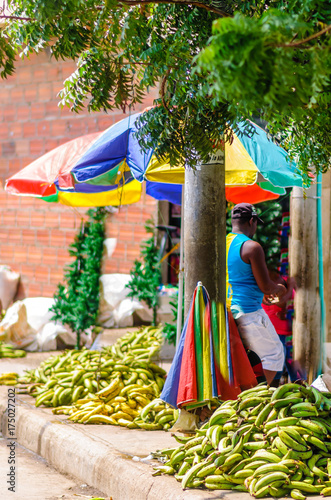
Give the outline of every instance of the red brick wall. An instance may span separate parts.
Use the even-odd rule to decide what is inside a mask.
[[[51,60],[47,54],[42,54],[23,61],[18,61],[16,73],[6,80],[0,80],[0,179],[2,184],[0,188],[0,264],[5,264],[21,274],[21,283],[19,298],[27,296],[52,296],[58,283],[63,280],[63,266],[70,262],[68,248],[79,228],[81,217],[85,215],[87,209],[76,209],[27,197],[19,197],[7,194],[3,188],[6,179],[38,157],[61,144],[81,135],[103,130],[126,116],[122,112],[116,111],[109,114],[84,112],[77,114],[66,108],[60,110],[56,95],[63,86],[63,82],[75,68],[74,63]],[[117,244],[113,257],[104,259],[104,273],[127,273],[131,268],[134,260],[139,254],[141,240],[145,238],[144,221],[156,214],[156,201],[144,194],[141,201],[131,206],[119,208],[118,213],[109,215],[107,221],[107,237],[117,238]],[[143,104],[134,110],[139,111],[152,104],[154,95],[150,94]]]

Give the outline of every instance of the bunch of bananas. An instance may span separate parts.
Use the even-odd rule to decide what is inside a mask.
[[[153,327],[146,327],[136,332],[129,333],[118,340],[114,346],[98,351],[90,351],[86,349],[66,351],[58,356],[52,356],[43,362],[37,369],[26,372],[25,377],[19,379],[20,383],[29,384],[29,391],[36,399],[36,406],[44,405],[54,407],[69,405],[85,397],[93,399],[96,393],[105,389],[116,379],[124,386],[150,387],[147,392],[152,394],[151,398],[145,399],[146,405],[152,399],[159,395],[164,383],[165,371],[150,361],[151,356],[155,354],[156,348],[160,349],[162,338],[161,329]],[[137,349],[143,349],[144,353],[137,354]],[[126,349],[123,355],[122,348]]]
[[[140,411],[152,401],[160,392],[160,388],[154,380],[150,369],[151,376],[148,383],[138,384],[139,379],[136,379],[135,383],[129,383],[122,377],[116,376],[111,383],[93,395],[77,400],[73,405],[69,406],[64,405],[53,409],[53,413],[69,415],[69,420],[79,423],[84,423],[89,424],[93,423],[118,425],[130,428],[137,428],[140,426],[135,423],[135,419],[140,416]],[[154,373],[160,373],[161,369],[157,365],[149,364],[150,368],[154,369]]]
[[[152,359],[155,354],[159,351],[164,339],[162,333],[163,328],[159,328],[151,326],[148,326],[119,338],[116,343],[111,346],[104,348],[104,352],[115,359],[121,359],[129,357],[137,361],[141,360],[143,361]]]
[[[11,372],[9,373],[4,373],[0,375],[0,385],[4,385],[13,386],[17,384],[17,381],[19,376],[17,373]]]
[[[5,342],[0,342],[0,358],[15,358],[22,357],[26,356],[26,351],[18,349],[15,349],[11,344],[3,343]]]
[[[268,496],[281,497],[289,495],[296,500],[304,500],[307,494],[331,495],[331,394],[324,395],[315,388],[292,383],[288,383],[276,389],[261,385],[243,392],[238,396],[237,400],[224,402],[213,414],[208,422],[198,429],[193,437],[183,437],[175,436],[181,446],[162,451],[166,463],[155,468],[155,476],[162,473],[173,475],[182,483],[183,489],[188,488],[204,487],[214,490],[228,490],[247,491],[257,499]]]
[[[137,426],[144,429],[151,430],[169,430],[173,426],[176,421],[178,417],[178,410],[175,410],[158,398],[156,398],[144,407],[140,412],[140,414],[134,421]]]

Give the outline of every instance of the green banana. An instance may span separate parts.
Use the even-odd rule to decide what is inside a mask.
[[[285,443],[287,447],[296,451],[303,451],[303,452],[308,450],[308,448],[299,433],[298,433],[294,430],[287,426],[286,431],[282,428],[279,428],[278,433],[279,436],[281,440]]]
[[[272,401],[271,404],[274,408],[279,409],[277,408],[287,407],[290,405],[291,405],[293,409],[293,406],[303,403],[303,398],[299,397],[291,397],[293,398],[288,397],[287,398],[279,399]]]
[[[315,494],[319,492],[319,489],[314,485],[301,481],[290,481],[286,486],[286,488],[291,489],[297,489],[297,490],[313,494],[315,493]]]
[[[262,475],[271,473],[276,472],[282,472],[288,475],[290,474],[290,471],[287,466],[283,465],[280,463],[274,464],[276,463],[269,463],[262,465],[255,470],[253,474],[253,477],[257,477]]]
[[[270,413],[273,409],[271,403],[268,403],[260,412],[256,417],[255,424],[256,427],[259,428],[264,424],[270,414]]]
[[[307,420],[302,419],[301,421],[300,419],[300,426],[307,429],[308,430],[315,434],[322,434],[326,436],[328,435],[328,431],[327,427],[323,424],[323,422],[313,419]]]
[[[305,495],[298,489],[292,489],[290,495],[291,493],[291,497],[295,500],[306,500],[306,495]]]
[[[228,469],[232,467],[239,462],[240,462],[244,459],[243,458],[242,454],[234,452],[226,458],[222,466],[222,469]]]
[[[252,407],[255,407],[261,403],[261,401],[260,397],[252,396],[252,397],[245,399],[239,403],[239,411]]]
[[[258,450],[254,453],[253,457],[256,459],[265,459],[265,461],[270,462],[278,463],[282,460],[276,454],[266,450],[262,449],[263,450]]]
[[[298,384],[294,383],[289,383],[278,387],[274,392],[271,397],[271,401],[274,401],[279,399],[283,399],[286,393],[291,392],[294,390],[300,391],[302,387]]]
[[[290,416],[292,417],[287,417],[283,419],[278,419],[267,422],[264,426],[264,431],[267,431],[275,427],[284,427],[294,425],[300,420],[296,417],[294,417]]]
[[[284,456],[286,456],[291,449],[287,446],[287,444],[283,441],[279,435],[274,439],[274,440],[272,444],[272,449],[279,450],[280,453]]]
[[[216,470],[216,466],[213,464],[209,464],[207,465],[206,465],[197,472],[196,476],[199,478],[203,478],[208,476],[213,475]]]
[[[203,463],[198,463],[189,469],[185,474],[182,480],[182,487],[183,491],[187,486],[188,488],[190,484],[196,475],[198,471],[204,467],[206,465]],[[210,476],[208,477],[212,477],[214,476]]]
[[[211,436],[211,443],[214,449],[217,449],[219,444],[219,443],[223,428],[219,425],[217,425],[214,429]]]
[[[242,400],[244,398],[248,395],[258,395],[259,392],[264,392],[269,387],[265,384],[262,384],[264,385],[254,387],[241,392],[238,396],[238,400]]]
[[[255,485],[255,491],[257,491],[262,488],[272,483],[274,483],[280,481],[284,484],[286,484],[289,482],[289,478],[288,474],[285,473],[280,471],[275,471],[277,472],[272,472],[259,478]]]
[[[310,434],[305,434],[304,437],[309,444],[311,444],[317,448],[326,452],[327,453],[328,453],[328,449],[322,440],[315,436],[309,435]]]

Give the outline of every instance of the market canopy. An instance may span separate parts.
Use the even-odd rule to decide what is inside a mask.
[[[151,148],[145,153],[141,148],[136,137],[136,120],[142,113],[137,113],[118,122],[104,131],[79,137],[56,148],[37,159],[7,180],[5,190],[12,194],[40,197],[46,201],[56,201],[73,206],[125,205],[139,201],[142,190],[142,183],[146,181],[146,193],[157,199],[166,199],[175,203],[180,203],[181,195],[181,186],[184,182],[185,172],[184,166],[172,167],[166,159],[158,159]],[[239,133],[234,135],[232,143],[225,143],[225,179],[227,199],[235,202],[242,201],[243,197],[252,203],[276,198],[285,192],[284,188],[296,185],[302,186],[302,179],[294,163],[290,161],[286,151],[271,141],[264,130],[251,122],[255,133],[249,136],[244,133],[244,122],[238,125]]]

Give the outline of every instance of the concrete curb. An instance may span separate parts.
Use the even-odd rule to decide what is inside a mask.
[[[126,450],[132,448],[141,452],[140,456],[147,456],[149,451],[164,447],[173,447],[177,444],[170,435],[161,431],[151,432],[140,430],[132,430],[109,426],[85,426],[78,424],[68,424],[65,418],[52,414],[50,409],[34,408],[34,398],[18,395],[16,399],[15,425],[17,442],[40,456],[61,473],[69,474],[85,483],[96,488],[114,500],[204,500],[221,498],[225,499],[230,493],[232,500],[249,496],[244,493],[191,490],[182,491],[180,484],[173,477],[161,476],[152,477],[152,464],[133,460],[129,451],[119,451],[127,442]],[[1,433],[9,439],[7,409],[8,404],[7,387],[0,387],[0,396]]]

